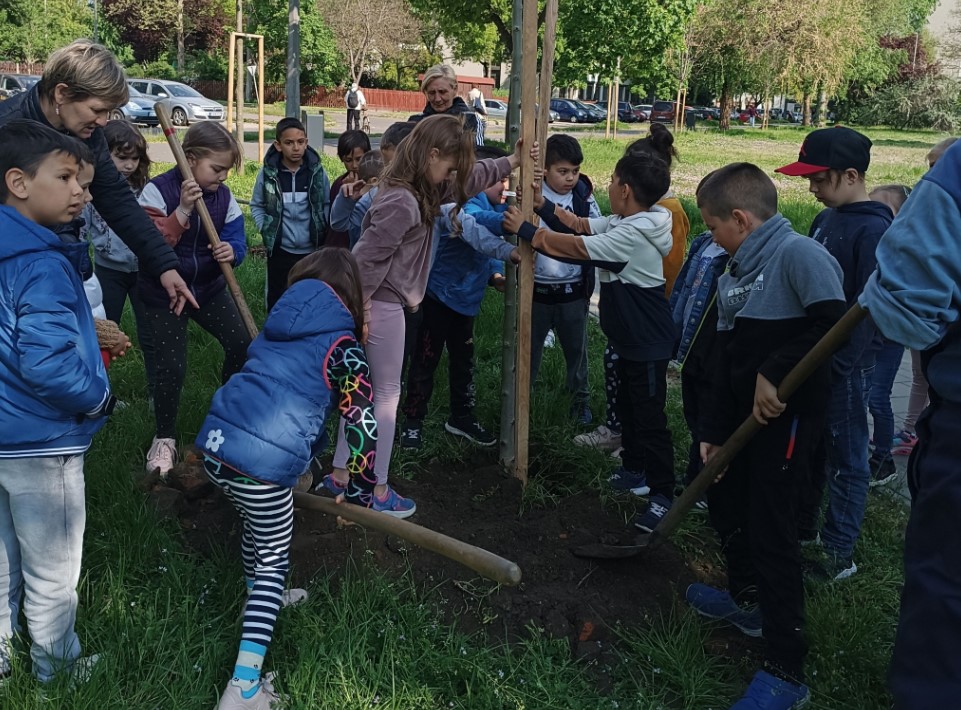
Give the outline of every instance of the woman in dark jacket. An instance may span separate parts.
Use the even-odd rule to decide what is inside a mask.
[[[114,164],[103,132],[109,113],[129,98],[124,70],[112,53],[104,47],[86,40],[78,40],[50,55],[40,81],[28,91],[0,103],[0,130],[11,120],[25,118],[34,120],[77,138],[90,148],[95,158],[95,176],[90,186],[94,206],[107,224],[138,257],[141,268],[158,277],[169,297],[171,308],[179,313],[188,302],[196,308],[196,303],[183,279],[176,270],[178,259],[137,202],[125,179],[120,176]]]
[[[457,93],[458,84],[456,75],[452,67],[446,63],[429,68],[425,73],[421,85],[421,89],[427,99],[427,104],[421,114],[409,117],[409,121],[416,122],[430,115],[440,114],[463,115],[466,127],[475,133],[477,145],[484,145],[484,140],[477,114]]]

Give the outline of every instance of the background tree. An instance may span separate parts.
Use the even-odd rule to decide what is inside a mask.
[[[404,45],[419,44],[418,25],[405,0],[379,0],[373,3],[366,0],[318,0],[317,7],[329,26],[347,66],[350,79],[358,84],[362,75],[377,61],[392,59],[402,54]]]
[[[315,4],[309,2],[300,4],[300,34],[301,86],[338,85],[347,75],[347,69],[340,54],[332,31],[324,22]],[[265,35],[265,80],[269,83],[285,83],[287,40],[288,12],[288,0],[260,0],[252,6],[248,19],[251,32]]]
[[[86,4],[71,0],[0,0],[0,56],[16,61],[31,62],[43,61],[50,52],[69,43],[78,38],[92,36],[92,11]]]

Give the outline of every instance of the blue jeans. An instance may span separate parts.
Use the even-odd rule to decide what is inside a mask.
[[[74,629],[78,603],[77,586],[80,576],[82,543],[85,521],[83,454],[74,456],[0,459],[0,670],[8,669],[11,638],[19,632],[18,615],[22,605],[32,643],[31,651],[34,673],[41,682],[47,682],[59,671],[68,670],[80,654],[80,644]]]
[[[829,554],[841,559],[851,559],[865,510],[870,480],[870,471],[868,463],[868,445],[869,439],[864,394],[870,386],[874,365],[857,368],[846,378],[833,386],[828,411],[825,445],[827,456],[827,480],[829,499],[821,537],[824,548]]]
[[[877,353],[875,367],[870,383],[870,390],[868,396],[868,408],[873,419],[874,458],[881,460],[889,458],[894,432],[894,418],[891,402],[891,391],[904,354],[904,348],[901,344],[887,342]]]

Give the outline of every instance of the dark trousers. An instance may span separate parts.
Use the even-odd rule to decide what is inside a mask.
[[[566,388],[576,402],[585,402],[589,401],[587,350],[587,333],[588,301],[583,297],[571,301],[556,303],[534,301],[532,305],[531,320],[531,366],[530,377],[532,386],[536,381],[542,359],[545,339],[549,330],[554,329],[564,355],[567,367]]]
[[[749,598],[756,592],[763,620],[763,633],[767,646],[767,661],[799,681],[803,679],[803,664],[808,648],[804,635],[804,594],[796,520],[799,491],[809,466],[813,449],[824,427],[823,415],[786,415],[772,420],[758,432],[732,463],[721,481],[711,486],[707,494],[712,524],[718,533],[727,562],[729,586],[732,596],[740,599]]]
[[[712,395],[711,383],[709,379],[699,377],[682,372],[681,383],[683,413],[691,436],[691,442],[684,482],[689,485],[703,468],[700,456],[700,442],[699,419],[708,408]]]
[[[403,410],[407,418],[420,420],[425,417],[434,386],[434,375],[445,347],[448,353],[448,365],[451,418],[457,418],[471,414],[474,406],[475,394],[473,379],[473,317],[460,314],[428,295],[422,305],[423,316],[407,378],[407,392]]]
[[[287,289],[287,282],[290,270],[301,260],[309,254],[295,254],[283,250],[279,245],[275,245],[271,253],[267,258],[266,291],[266,305],[268,313]]]
[[[958,520],[961,509],[961,403],[945,401],[932,392],[930,405],[917,421],[918,440],[908,464],[908,481],[912,497],[912,506],[905,539],[904,582],[899,619],[889,680],[896,708],[907,710],[936,710],[957,706],[961,691],[961,548],[958,542]]]
[[[176,434],[176,422],[181,391],[184,383],[187,363],[187,328],[189,320],[193,320],[205,330],[218,340],[224,351],[221,382],[225,383],[231,375],[239,371],[245,363],[247,349],[251,341],[233,299],[226,288],[197,309],[187,305],[179,317],[166,307],[158,308],[148,307],[147,312],[156,340],[156,363],[155,410],[158,438],[174,438]]]
[[[603,355],[606,405],[606,425],[608,429],[617,434],[621,434],[621,426],[617,411],[617,404],[619,384],[617,373],[616,362],[619,357],[609,342]]]
[[[352,109],[348,107],[347,112],[347,125],[346,130],[360,130],[360,116],[361,112],[359,108]]]
[[[621,356],[615,361],[619,380],[618,411],[621,424],[623,450],[621,456],[624,467],[630,471],[645,472],[652,495],[662,495],[672,501],[674,490],[673,453],[672,439],[665,412],[667,360],[645,362],[629,360]]]
[[[129,297],[137,330],[137,341],[143,354],[148,392],[152,397],[154,393],[155,373],[154,340],[150,324],[147,318],[145,307],[139,295],[137,287],[138,273],[121,271],[98,265],[96,269],[96,274],[101,286],[103,297],[103,305],[106,312],[107,319],[119,324],[121,319],[126,299]]]

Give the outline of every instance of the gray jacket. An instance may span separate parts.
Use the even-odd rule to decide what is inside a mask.
[[[82,213],[85,224],[81,231],[81,237],[94,245],[94,262],[97,267],[102,267],[128,273],[139,272],[138,259],[130,249],[107,224],[94,207],[92,203],[87,203]]]

